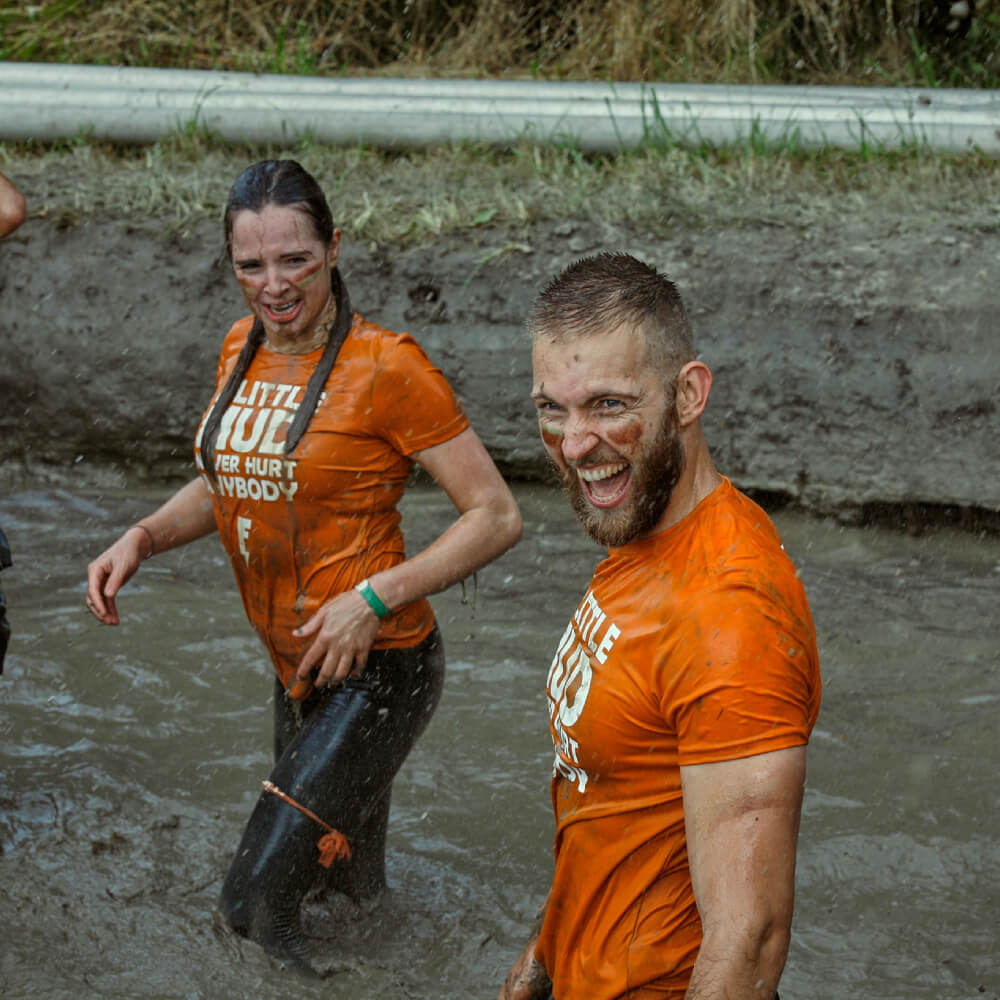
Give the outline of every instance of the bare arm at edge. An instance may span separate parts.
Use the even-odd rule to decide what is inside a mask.
[[[118,625],[120,621],[116,606],[116,595],[146,558],[205,536],[216,529],[212,503],[208,488],[199,476],[184,486],[159,508],[139,522],[145,530],[134,525],[125,531],[116,542],[88,565],[87,605],[97,619],[107,625]]]
[[[15,185],[4,174],[0,173],[0,239],[15,230],[24,222],[26,215],[26,205],[24,197]]]
[[[703,938],[685,1000],[773,1000],[787,955],[794,902],[795,858],[806,770],[806,746],[764,753],[747,759],[681,767],[686,832],[692,884],[703,927]]]
[[[426,549],[398,564],[369,578],[372,588],[387,608],[393,609],[442,590],[463,579],[499,556],[519,540],[523,527],[515,499],[475,432],[469,427],[447,442],[415,453],[412,458],[426,469],[452,501],[460,516]],[[296,635],[313,639],[295,674],[303,680],[315,672],[314,682],[320,686],[345,678],[356,668],[362,670],[381,623],[362,596],[352,589],[327,601]]]
[[[512,967],[500,989],[498,1000],[547,1000],[551,992],[551,981],[546,970],[535,956],[535,947],[543,923],[549,900],[548,895],[536,915],[528,943]]]

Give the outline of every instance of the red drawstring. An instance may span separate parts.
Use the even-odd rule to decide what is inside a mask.
[[[317,847],[320,853],[319,863],[329,869],[335,859],[351,859],[351,851],[348,839],[345,835],[335,829],[310,810],[297,802],[268,780],[263,780],[262,785],[264,791],[274,795],[286,803],[297,809],[328,831],[317,843]]]

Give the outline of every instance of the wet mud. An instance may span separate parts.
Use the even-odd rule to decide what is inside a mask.
[[[942,205],[938,213],[833,195],[804,204],[760,206],[767,218],[691,221],[665,198],[659,235],[640,224],[561,219],[479,229],[407,248],[344,240],[340,263],[355,307],[374,323],[414,333],[457,390],[478,433],[508,476],[538,479],[545,467],[530,401],[530,353],[522,322],[538,289],[573,259],[602,250],[629,250],[675,278],[690,309],[700,350],[716,376],[704,422],[719,465],[741,486],[808,510],[891,523],[983,523],[1000,531],[1000,476],[983,473],[999,468],[1000,308],[992,279],[1000,252],[1000,230],[990,206]],[[226,329],[246,311],[232,276],[220,257],[221,229],[216,219],[198,219],[183,230],[102,217],[70,225],[34,218],[0,244],[0,476],[72,486],[87,467],[100,467],[106,480],[187,474],[195,426],[211,394],[219,347]]]
[[[257,995],[272,998],[491,998],[521,943],[550,877],[552,825],[547,796],[551,759],[542,688],[550,656],[599,556],[556,491],[540,486],[518,486],[526,527],[524,541],[472,581],[433,598],[449,656],[441,707],[396,782],[390,826],[387,894],[363,908],[340,897],[308,903],[304,923],[325,980],[308,981],[218,929],[213,909],[232,853],[270,765],[272,679],[262,649],[245,621],[222,548],[211,539],[147,562],[119,600],[124,623],[117,631],[98,626],[83,610],[85,563],[164,494],[145,487],[56,489],[43,482],[21,484],[0,494],[0,521],[11,542],[15,565],[1,576],[14,632],[0,688],[0,924],[0,994],[5,997],[208,998]],[[801,839],[794,939],[782,987],[783,998],[868,997],[874,1000],[998,1000],[1000,989],[996,872],[1000,866],[998,769],[1000,539],[943,529],[917,537],[782,512],[775,517],[789,552],[800,568],[816,619],[825,685],[823,707],[812,743]],[[446,497],[419,486],[405,499],[405,525],[411,550],[432,539],[452,515]]]

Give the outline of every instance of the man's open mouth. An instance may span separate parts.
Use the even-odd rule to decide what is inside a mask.
[[[626,496],[631,479],[631,466],[624,462],[602,464],[598,466],[576,469],[586,495],[591,504],[600,508],[614,507]]]

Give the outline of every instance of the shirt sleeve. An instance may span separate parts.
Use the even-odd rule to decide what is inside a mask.
[[[784,602],[750,585],[704,593],[686,616],[676,651],[681,667],[673,673],[662,697],[661,708],[677,735],[679,764],[684,765],[737,759],[808,743],[818,709],[818,670],[811,624],[794,615]]]
[[[441,371],[432,363],[418,343],[410,335],[403,334],[385,351],[375,379],[375,403],[373,415],[380,434],[405,456],[445,442],[469,427],[469,422],[459,401]]]

